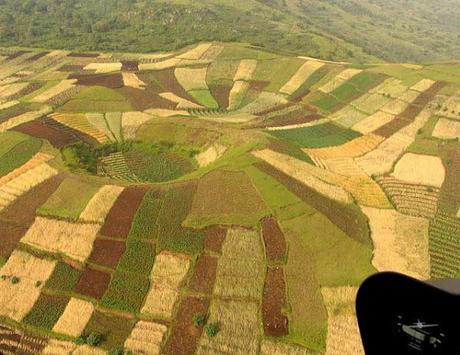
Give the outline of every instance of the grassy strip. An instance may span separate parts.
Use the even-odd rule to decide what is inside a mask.
[[[29,138],[20,142],[14,146],[0,157],[0,176],[5,175],[24,164],[33,157],[32,156],[38,152],[42,145],[41,140],[33,138]]]
[[[152,189],[148,191],[145,195],[143,200],[135,216],[128,238],[131,239],[156,239],[158,234],[156,221],[158,217],[161,208],[162,200],[160,194],[160,192]]]

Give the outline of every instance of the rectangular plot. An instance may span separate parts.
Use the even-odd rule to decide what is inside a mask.
[[[23,320],[24,323],[36,327],[48,330],[51,330],[63,313],[67,304],[69,300],[69,297],[63,296],[57,296],[49,295],[42,293],[32,309]]]
[[[44,284],[50,276],[55,268],[56,262],[46,259],[41,259],[22,251],[14,251],[6,263],[0,270],[0,275],[5,275],[5,278],[0,278],[0,315],[8,317],[20,322],[29,312],[39,297],[42,288]],[[15,283],[10,282],[12,277],[16,277],[19,282]]]
[[[139,187],[129,187],[124,189],[115,202],[107,216],[105,222],[100,231],[101,234],[108,237],[121,238],[126,238],[128,235],[131,228],[131,225],[137,210],[142,201],[147,189]]]
[[[80,336],[85,328],[91,317],[94,311],[94,305],[89,302],[75,298],[71,298],[62,314],[58,320],[52,328],[53,332],[60,333],[68,335],[72,337],[76,337]]]
[[[314,61],[306,61],[298,70],[280,90],[280,92],[290,95],[297,91],[308,78],[316,71],[321,68],[325,64],[320,62]]]
[[[176,68],[174,73],[178,81],[185,90],[188,91],[193,90],[208,89],[206,81],[207,67],[202,68]]]
[[[287,248],[285,239],[284,235],[275,219],[271,217],[262,219],[262,235],[264,240],[266,256],[269,262],[284,262],[286,255]]]
[[[153,322],[139,321],[134,327],[130,335],[125,342],[124,348],[133,353],[138,354],[160,354],[161,346],[166,335],[168,329],[165,325]]]
[[[264,287],[262,309],[262,315],[264,327],[264,334],[267,336],[273,336],[278,337],[288,335],[289,331],[288,326],[288,317],[283,313],[283,309],[287,306],[286,293],[286,288],[283,268],[279,267],[268,268]]]
[[[74,292],[81,294],[85,296],[97,299],[101,299],[104,294],[108,288],[110,282],[111,276],[109,273],[97,270],[91,267],[85,267],[74,289]]]
[[[79,217],[80,220],[88,222],[92,222],[103,223],[107,215],[115,202],[124,189],[123,187],[111,185],[105,185],[98,190],[89,201],[85,208],[81,213]]]
[[[28,244],[39,249],[54,253],[61,253],[82,262],[87,259],[91,252],[94,240],[99,229],[99,226],[95,224],[79,224],[37,217],[34,223],[21,240],[22,243]]]

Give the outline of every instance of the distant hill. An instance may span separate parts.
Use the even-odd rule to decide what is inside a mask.
[[[99,0],[92,1],[71,0],[0,0],[0,45],[74,49],[82,50],[131,51],[141,52],[176,49],[195,42],[215,40],[230,42],[245,42],[286,53],[307,55],[333,60],[369,61],[379,59],[389,61],[413,61],[418,62],[444,60],[460,57],[460,29],[457,22],[460,15],[460,2],[455,0],[440,0],[435,2],[428,0],[238,0],[231,1],[213,0],[194,1],[186,0]]]

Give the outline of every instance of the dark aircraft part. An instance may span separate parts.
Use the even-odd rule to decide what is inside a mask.
[[[356,303],[356,309],[360,331],[366,355],[460,355],[460,280],[435,280],[425,283],[401,274],[385,272],[370,276],[361,286],[358,292]]]

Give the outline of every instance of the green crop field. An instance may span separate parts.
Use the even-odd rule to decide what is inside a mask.
[[[238,0],[224,5],[208,0],[193,5],[187,0],[175,1],[139,2],[128,11],[126,0],[111,6],[97,2],[85,4],[47,0],[18,5],[27,13],[27,26],[10,0],[0,2],[0,55],[0,353],[37,353],[182,354],[238,352],[273,354],[300,353],[362,355],[352,300],[360,282],[379,271],[396,271],[421,279],[459,275],[458,211],[460,204],[460,65],[453,61],[427,64],[388,63],[388,45],[394,46],[394,60],[440,58],[458,50],[450,35],[439,41],[437,53],[428,53],[433,46],[428,35],[410,47],[407,41],[425,28],[423,17],[433,7],[421,0],[416,10],[412,0],[406,3],[420,21],[407,20],[407,33],[393,37],[402,24],[396,16],[393,27],[373,35],[383,43],[367,43],[382,1],[342,2],[297,2]],[[335,13],[339,8],[345,30],[338,39],[337,18],[330,18],[327,34],[319,14]],[[360,41],[349,21],[360,11],[367,15]],[[48,35],[56,25],[56,16],[65,16],[67,23],[59,37]],[[417,242],[405,232],[417,226]],[[222,20],[218,28],[211,25],[216,18]],[[393,15],[394,0],[386,4]],[[13,39],[25,47],[12,48]],[[445,24],[435,26],[445,35]]]

